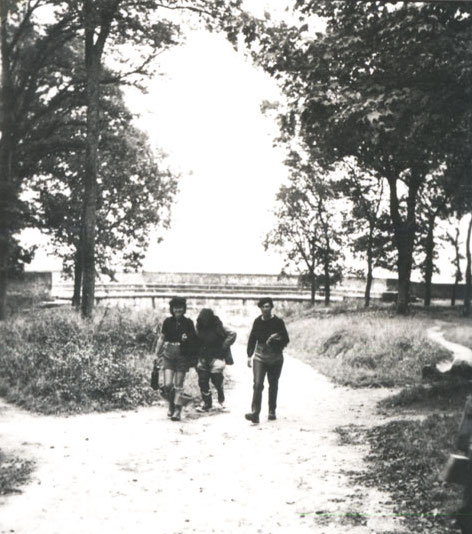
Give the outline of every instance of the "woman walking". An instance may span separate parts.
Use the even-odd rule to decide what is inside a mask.
[[[185,377],[192,363],[192,359],[195,349],[196,334],[193,321],[185,316],[186,310],[186,299],[182,297],[173,297],[169,303],[171,316],[166,318],[163,323],[160,337],[156,346],[156,351],[158,355],[163,351],[164,384],[163,395],[169,402],[168,416],[173,421],[180,421],[183,402],[183,388]]]
[[[283,350],[289,342],[289,337],[283,320],[272,314],[273,306],[273,300],[269,297],[259,299],[258,306],[262,312],[260,316],[256,318],[249,336],[247,348],[248,362],[248,367],[253,367],[253,394],[251,412],[245,414],[245,418],[254,423],[259,423],[264,383],[266,374],[269,382],[269,390],[268,399],[269,409],[268,420],[276,420],[276,412],[278,388],[278,384],[283,364]]]
[[[228,357],[232,358],[230,346],[233,344],[236,338],[236,333],[224,327],[220,319],[214,314],[213,310],[204,308],[200,312],[196,322],[196,329],[198,341],[198,361],[196,369],[198,374],[200,391],[202,396],[202,405],[197,410],[201,412],[206,412],[210,410],[212,406],[212,394],[210,388],[210,380],[217,391],[217,400],[221,409],[225,409],[225,399],[223,383],[224,379],[223,372],[226,364],[225,363]]]

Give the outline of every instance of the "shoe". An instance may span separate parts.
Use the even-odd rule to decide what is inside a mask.
[[[227,407],[225,406],[224,402],[219,402],[218,405],[219,410],[222,411],[228,411]]]
[[[174,421],[181,421],[181,409],[183,409],[179,406],[177,407],[176,407],[174,412],[171,417],[171,420]]]
[[[247,420],[248,420],[255,424],[258,424],[259,422],[259,415],[254,413],[249,413],[245,414],[246,421]]]
[[[211,408],[212,407],[205,404],[202,404],[196,408],[196,412],[201,413],[206,413],[210,411]]]
[[[269,411],[268,417],[268,421],[269,420],[271,421],[276,420],[276,415],[275,411]]]

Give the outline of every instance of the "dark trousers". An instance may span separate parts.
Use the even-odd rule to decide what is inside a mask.
[[[203,399],[209,399],[211,405],[210,379],[216,389],[218,398],[218,402],[223,403],[225,400],[223,385],[223,379],[224,381],[223,373],[211,373],[207,370],[197,369],[199,386],[202,394]]]
[[[283,363],[283,359],[270,364],[254,359],[253,364],[253,375],[254,379],[253,386],[252,413],[259,415],[261,410],[262,394],[264,388],[264,384],[266,373],[269,383],[269,412],[275,412],[277,403],[278,383],[281,374]]]

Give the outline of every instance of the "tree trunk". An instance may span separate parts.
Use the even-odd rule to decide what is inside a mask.
[[[7,40],[6,30],[8,14],[8,0],[0,0],[0,24],[1,83],[0,90],[0,97],[2,105],[2,111],[0,129],[1,134],[0,141],[0,320],[5,320],[7,313],[7,296],[9,261],[11,249],[11,240],[13,225],[15,198],[15,188],[13,182],[13,175],[12,164],[14,144],[14,95],[11,77],[10,67],[9,46]]]
[[[310,275],[310,281],[311,293],[310,300],[311,306],[315,306],[316,285],[316,276],[314,272],[311,272]]]
[[[72,306],[79,310],[80,307],[81,298],[82,278],[82,265],[81,248],[79,244],[76,251],[74,262],[74,291],[72,299]]]
[[[457,276],[456,275],[455,280],[452,288],[451,301],[451,307],[454,307],[456,302],[457,290],[458,285],[459,281]]]
[[[8,256],[9,258],[8,247],[2,235],[0,239],[0,320],[5,320],[7,316],[7,298],[8,276]]]
[[[367,273],[365,290],[364,299],[364,307],[367,308],[370,306],[370,297],[373,278],[373,228],[370,228],[368,244],[367,251]]]
[[[325,287],[325,297],[324,301],[326,307],[330,305],[330,280],[329,271],[330,264],[328,258],[327,260],[326,258],[324,267]]]
[[[431,293],[432,283],[433,267],[434,245],[434,232],[435,216],[431,216],[429,222],[426,244],[425,273],[424,279],[425,281],[425,285],[424,306],[428,308],[431,304]]]
[[[471,248],[472,220],[472,214],[471,217],[468,228],[466,243],[466,262],[465,285],[464,308],[463,314],[466,316],[470,316],[471,302],[472,278],[472,269]]]
[[[93,313],[95,297],[95,247],[96,225],[97,184],[98,148],[100,131],[99,126],[99,107],[101,64],[101,51],[96,48],[94,41],[96,26],[94,18],[93,2],[84,0],[85,48],[86,90],[87,113],[86,117],[87,127],[86,148],[84,172],[84,191],[81,241],[82,269],[82,296],[81,309],[83,317],[90,318]]]
[[[401,217],[396,186],[396,179],[390,177],[388,181],[390,189],[390,213],[394,228],[394,235],[398,256],[398,293],[396,309],[397,313],[403,315],[408,313],[410,297],[410,283],[413,259],[413,251],[416,228],[416,201],[418,186],[411,182],[408,190],[407,209],[407,213],[405,222]]]

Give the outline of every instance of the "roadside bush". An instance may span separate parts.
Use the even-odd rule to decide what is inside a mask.
[[[46,310],[7,321],[0,326],[0,335],[4,341],[0,348],[0,394],[9,400],[30,409],[45,413],[64,412],[77,412],[132,407],[149,404],[156,400],[156,395],[149,385],[149,377],[153,358],[151,347],[156,334],[157,320],[151,313],[120,309],[98,310],[93,321],[84,321],[71,310]]]
[[[433,364],[450,356],[448,352],[427,339],[426,331],[430,323],[423,317],[404,317],[390,316],[388,311],[377,311],[303,319],[290,323],[289,330],[291,339],[290,350],[293,354],[309,363],[318,370],[339,383],[355,387],[402,386],[413,384],[421,380],[421,371],[424,365]]]

